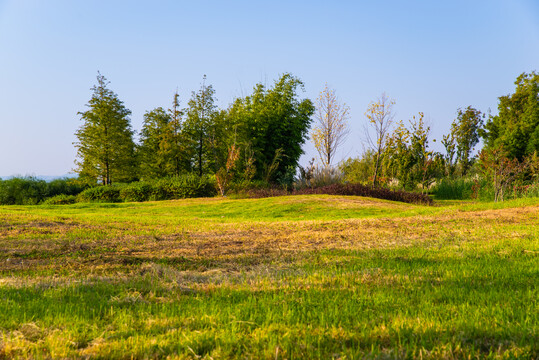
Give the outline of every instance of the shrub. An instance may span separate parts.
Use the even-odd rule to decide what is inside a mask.
[[[39,180],[32,177],[19,177],[6,180],[0,180],[0,204],[5,205],[31,205],[40,203],[46,196],[47,192],[47,183],[43,180]]]
[[[215,177],[204,176],[200,177],[194,174],[177,177],[161,179],[152,184],[153,186],[152,193],[150,199],[153,200],[181,199],[182,198],[209,197],[214,197],[217,193],[217,189]]]
[[[42,204],[49,205],[63,205],[72,204],[76,202],[77,198],[75,195],[69,195],[62,194],[47,198]]]
[[[58,195],[77,195],[85,189],[86,187],[79,182],[75,179],[69,179],[63,178],[65,179],[56,179],[51,181],[47,183],[46,197],[52,197]]]
[[[400,190],[392,190],[385,188],[372,187],[359,184],[334,184],[316,188],[307,188],[295,191],[293,195],[314,194],[343,195],[348,196],[362,196],[401,202],[428,205],[432,205],[433,201],[428,195],[415,192],[411,192]]]
[[[144,182],[132,182],[134,183],[127,184],[121,187],[119,195],[121,200],[127,202],[137,202],[148,201],[152,196],[152,192],[154,188],[151,184]]]
[[[89,188],[80,193],[77,197],[77,201],[82,202],[120,202],[120,186],[116,185],[112,185],[108,186],[98,186]]]

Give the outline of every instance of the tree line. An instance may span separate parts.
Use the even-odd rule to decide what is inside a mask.
[[[109,82],[100,72],[86,111],[79,113],[83,123],[76,133],[77,171],[80,179],[90,184],[109,184],[174,177],[189,174],[214,176],[222,195],[231,183],[290,186],[294,183],[311,183],[316,167],[314,161],[296,175],[303,146],[310,137],[318,152],[318,168],[339,169],[340,174],[332,173],[335,180],[412,190],[426,191],[435,183],[439,184],[457,179],[489,179],[497,200],[518,178],[522,184],[537,181],[536,161],[539,148],[539,75],[534,72],[517,77],[515,93],[499,97],[498,115],[489,116],[471,106],[458,109],[449,131],[440,141],[445,152],[436,152],[430,149],[430,128],[421,112],[408,121],[395,121],[393,107],[396,102],[384,93],[369,105],[365,113],[365,131],[368,148],[361,157],[347,159],[335,165],[336,152],[350,133],[349,124],[350,108],[339,100],[334,89],[326,86],[315,103],[299,95],[304,86],[301,80],[290,74],[284,74],[269,87],[257,83],[250,95],[237,98],[225,109],[217,108],[214,88],[207,84],[205,75],[199,90],[193,91],[184,108],[177,90],[173,95],[170,108],[158,107],[145,113],[138,144],[134,139],[135,134],[130,123],[130,112],[116,94],[108,88]],[[478,152],[474,150],[482,138],[485,146]]]
[[[158,107],[145,113],[139,144],[135,143],[129,117],[131,113],[115,93],[108,88],[108,82],[103,75],[98,74],[97,83],[92,89],[93,93],[85,111],[79,113],[83,123],[76,133],[77,141],[75,145],[77,149],[76,171],[80,178],[92,183],[99,182],[104,185],[116,182],[127,182],[177,176],[194,172],[200,176],[218,173],[220,169],[231,169],[230,154],[236,152],[233,169],[239,180],[245,181],[260,180],[275,183],[285,182],[297,168],[303,145],[307,139],[314,107],[310,100],[300,98],[299,91],[303,89],[303,82],[290,74],[284,74],[269,88],[257,83],[250,95],[237,99],[225,110],[217,108],[214,88],[203,79],[200,89],[192,93],[186,107],[182,108],[178,92],[173,95],[171,108]]]

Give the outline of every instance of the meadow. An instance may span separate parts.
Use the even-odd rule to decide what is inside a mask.
[[[432,207],[350,196],[304,195],[257,199],[230,199],[216,198],[137,203],[18,206],[0,206],[0,358],[185,359],[414,359],[539,359],[539,199],[525,199],[496,203],[438,201]]]

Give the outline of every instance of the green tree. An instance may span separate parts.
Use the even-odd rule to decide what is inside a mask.
[[[110,184],[114,181],[129,181],[134,180],[136,168],[133,136],[134,132],[131,127],[129,116],[132,112],[127,109],[114,92],[107,88],[108,82],[106,78],[98,72],[97,83],[92,89],[93,94],[87,106],[89,110],[78,113],[84,123],[75,134],[78,140],[74,144],[77,150],[76,170],[80,177],[86,178],[91,182],[100,181],[103,185]]]
[[[173,128],[171,125],[171,117],[163,108],[159,107],[144,114],[143,126],[141,132],[141,144],[139,148],[139,153],[141,174],[144,179],[165,177],[172,175],[176,172],[175,151],[175,146]]]
[[[483,114],[478,110],[470,106],[465,109],[458,109],[457,117],[453,122],[451,126],[451,134],[449,138],[454,138],[454,143],[453,152],[456,148],[456,161],[460,168],[460,174],[465,175],[473,162],[472,152],[479,141],[479,133],[483,126]]]
[[[308,138],[308,133],[314,111],[314,106],[310,99],[300,99],[297,93],[304,85],[299,79],[289,74],[285,74],[275,82],[273,87],[268,89],[263,84],[257,84],[254,88],[252,95],[236,99],[228,111],[227,118],[229,126],[237,136],[239,145],[253,152],[253,156],[243,159],[244,164],[253,159],[252,169],[256,169],[256,178],[263,179],[269,174],[269,181],[273,182],[284,179],[286,175],[297,168],[299,159],[303,152],[302,146]]]
[[[214,97],[215,91],[211,85],[206,86],[206,76],[204,75],[201,87],[198,92],[193,92],[191,98],[188,103],[187,117],[184,126],[184,132],[188,141],[188,151],[191,156],[194,167],[199,176],[203,175],[204,171],[208,168],[212,154],[210,147],[210,143],[214,122],[219,113],[215,104],[216,99]]]
[[[529,74],[524,73],[519,76],[515,82],[516,88],[514,93],[509,95],[499,97],[498,111],[498,115],[490,117],[485,126],[485,130],[481,134],[485,140],[486,149],[504,148],[508,153],[508,158],[516,158],[521,161],[527,155],[532,154],[535,150],[539,150],[539,74],[532,72]]]

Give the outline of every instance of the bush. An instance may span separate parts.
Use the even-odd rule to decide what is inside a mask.
[[[61,194],[46,199],[42,204],[49,205],[63,205],[72,204],[76,202],[77,198],[75,195],[69,195]]]
[[[204,197],[214,197],[217,193],[217,189],[215,177],[204,176],[200,177],[194,174],[177,177],[161,179],[156,181],[152,185],[153,188],[150,200],[162,200],[187,198]]]
[[[43,180],[39,180],[32,177],[26,177],[22,178],[14,178],[6,180],[0,180],[0,204],[5,205],[31,205],[40,203],[46,197],[47,191],[47,183]]]
[[[433,201],[428,195],[415,192],[411,192],[400,190],[392,190],[385,188],[375,188],[359,184],[333,184],[315,188],[308,188],[298,189],[291,192],[281,189],[270,188],[253,190],[248,193],[249,197],[254,198],[272,197],[276,196],[295,195],[321,194],[347,196],[358,196],[369,197],[394,201],[426,205],[432,205]]]
[[[116,185],[111,185],[109,186],[98,186],[86,189],[77,196],[77,202],[120,202],[120,186]]]
[[[313,194],[341,195],[348,196],[362,196],[401,202],[428,205],[433,205],[433,200],[428,195],[415,192],[411,192],[400,190],[392,190],[385,188],[375,188],[359,184],[333,184],[317,188],[307,188],[296,191],[293,193],[294,195]]]
[[[75,179],[69,179],[63,178],[65,179],[56,179],[51,181],[47,183],[46,197],[52,197],[58,195],[77,195],[83,191],[86,187],[79,182]]]
[[[148,183],[144,182],[134,182],[129,184],[125,185],[120,188],[120,193],[119,195],[121,200],[127,202],[141,202],[150,200],[152,196],[153,189],[154,189],[152,185]]]

